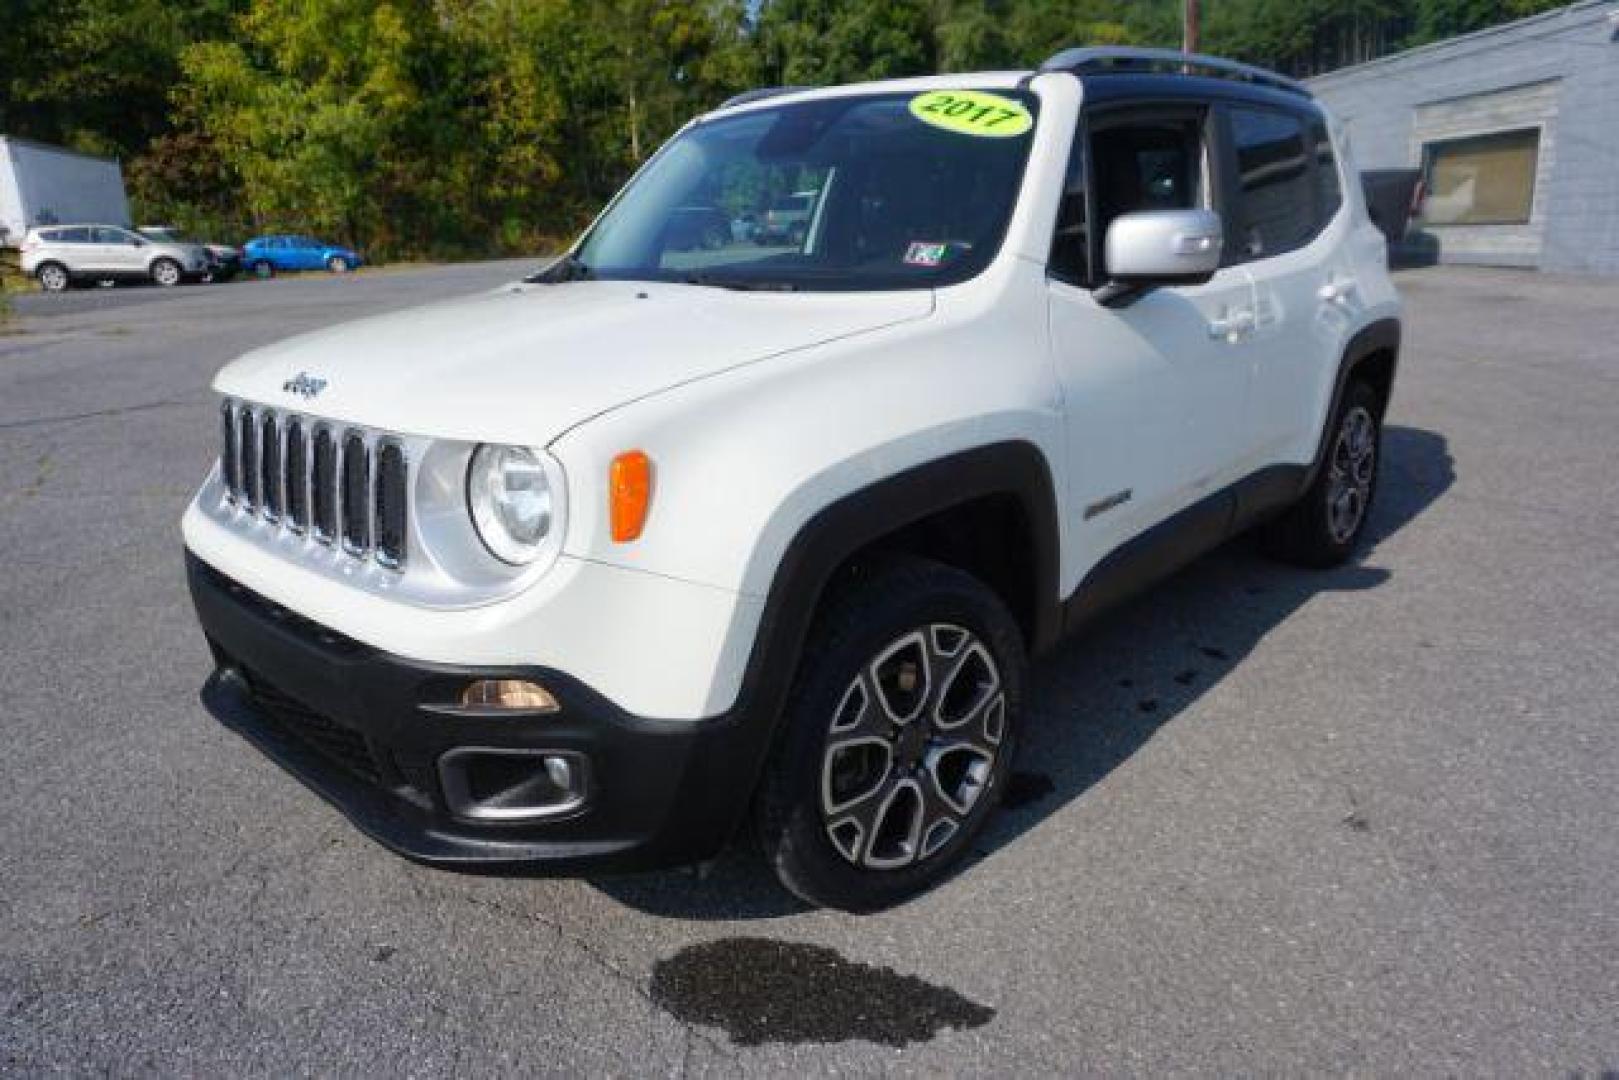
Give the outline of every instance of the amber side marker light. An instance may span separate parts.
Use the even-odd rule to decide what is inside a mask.
[[[611,463],[609,480],[611,536],[614,542],[622,543],[636,540],[641,536],[649,509],[652,478],[652,463],[643,451],[635,450],[619,454]]]
[[[461,695],[461,705],[472,708],[552,713],[559,711],[559,705],[551,693],[534,683],[522,680],[479,680],[468,685]]]

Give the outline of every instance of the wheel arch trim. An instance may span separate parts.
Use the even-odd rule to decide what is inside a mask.
[[[853,555],[889,535],[930,516],[991,495],[1015,497],[1026,515],[1034,551],[1034,632],[1029,651],[1036,653],[1060,637],[1062,615],[1058,594],[1058,512],[1052,471],[1043,451],[1030,442],[1015,440],[977,446],[914,466],[839,497],[815,513],[795,533],[775,567],[730,717],[748,720],[736,734],[749,744],[736,760],[745,762],[746,776],[738,776],[739,786],[751,793],[780,724],[813,618],[836,571]]]
[[[1331,435],[1331,418],[1336,414],[1345,392],[1355,373],[1374,356],[1384,354],[1390,357],[1389,379],[1390,393],[1397,373],[1402,330],[1398,319],[1390,317],[1376,320],[1359,329],[1346,343],[1336,373],[1330,398],[1322,420],[1314,455],[1308,467],[1303,486],[1307,488],[1313,481],[1326,458],[1328,440]],[[1382,406],[1386,409],[1389,400],[1386,396]]]

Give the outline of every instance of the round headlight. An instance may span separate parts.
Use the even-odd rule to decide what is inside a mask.
[[[539,555],[553,526],[554,496],[547,474],[538,454],[527,448],[484,444],[478,447],[471,458],[467,481],[467,495],[470,514],[480,539],[495,557],[514,566],[531,562]]]

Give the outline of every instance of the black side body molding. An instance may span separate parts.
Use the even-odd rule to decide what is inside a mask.
[[[1110,552],[1092,569],[1063,604],[1062,632],[1069,635],[1111,607],[1169,575],[1230,538],[1286,509],[1309,489],[1326,458],[1330,422],[1356,369],[1374,354],[1387,353],[1392,359],[1388,379],[1391,388],[1400,340],[1400,324],[1388,318],[1368,325],[1351,339],[1340,362],[1331,399],[1313,461],[1307,465],[1281,464],[1265,467],[1225,489],[1212,494],[1149,529]]]

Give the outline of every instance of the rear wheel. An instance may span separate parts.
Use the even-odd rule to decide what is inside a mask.
[[[1268,550],[1277,557],[1304,567],[1325,568],[1341,564],[1356,550],[1364,532],[1377,486],[1380,451],[1382,401],[1374,387],[1358,380],[1349,384],[1331,422],[1325,457],[1314,481],[1303,497],[1281,517],[1267,526],[1262,535]]]
[[[160,258],[153,262],[150,268],[150,276],[155,283],[163,287],[173,287],[179,285],[183,279],[182,267],[172,259]]]
[[[272,278],[275,272],[272,264],[267,260],[260,259],[253,262],[251,268],[255,277],[261,280],[266,280]]]
[[[966,853],[1001,796],[1014,752],[1026,667],[1020,632],[998,597],[975,578],[942,564],[909,559],[878,566],[832,596],[816,623],[756,805],[755,824],[765,854],[784,886],[811,903],[858,912],[884,909],[917,895],[946,878]]]
[[[49,292],[61,292],[67,290],[71,283],[71,278],[65,266],[54,262],[47,262],[37,268],[36,275],[42,290]]]

